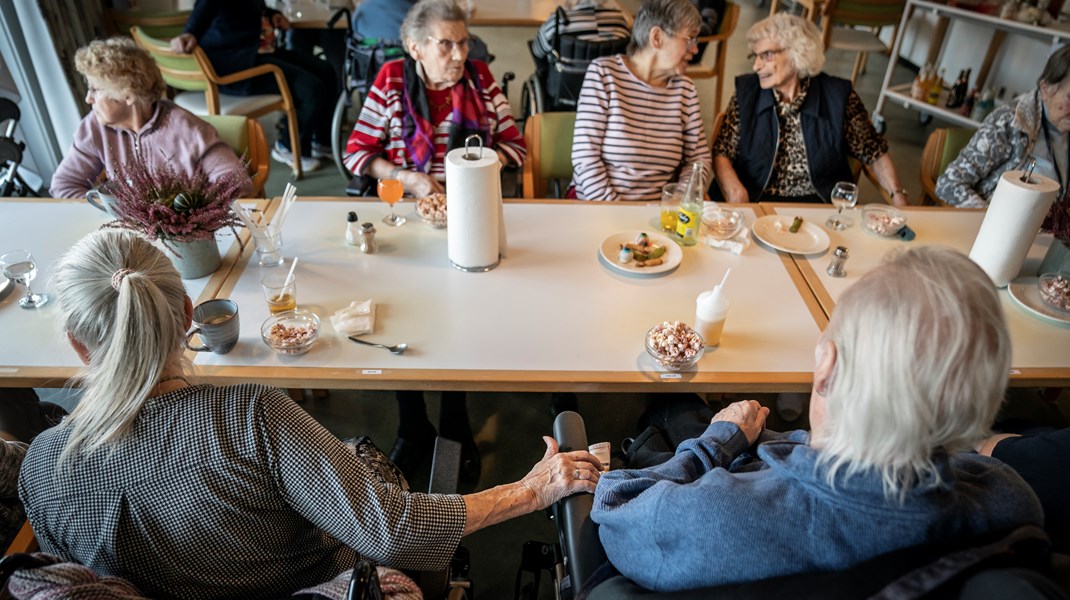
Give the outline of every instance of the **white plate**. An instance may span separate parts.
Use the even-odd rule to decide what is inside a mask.
[[[802,254],[815,254],[827,250],[830,244],[830,240],[823,228],[805,220],[797,233],[790,233],[789,228],[793,221],[795,216],[777,215],[767,215],[756,220],[752,229],[754,237],[768,246],[784,252]],[[778,220],[783,224],[782,230],[778,231],[775,226]]]
[[[1037,283],[1038,277],[1023,277],[1012,281],[1008,286],[1008,291],[1013,301],[1026,312],[1041,320],[1058,325],[1066,326],[1070,325],[1070,312],[1060,311],[1045,303],[1041,297]]]
[[[652,275],[664,273],[675,269],[681,262],[683,255],[681,248],[669,238],[661,234],[650,231],[645,232],[652,243],[666,248],[666,252],[662,257],[663,261],[661,265],[646,267],[637,267],[634,261],[627,264],[621,264],[618,260],[620,246],[626,243],[634,243],[641,232],[637,230],[616,233],[606,238],[600,246],[600,255],[607,265],[614,269],[625,273],[643,275]]]
[[[0,299],[3,299],[15,286],[14,282],[4,276],[0,275]]]

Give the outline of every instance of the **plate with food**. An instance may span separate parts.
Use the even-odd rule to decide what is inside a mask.
[[[824,229],[797,216],[779,215],[769,215],[757,219],[752,229],[752,233],[757,240],[774,249],[785,252],[800,254],[816,254],[826,251],[830,244],[830,239]]]
[[[660,274],[674,270],[681,262],[683,255],[681,248],[669,238],[661,234],[653,232],[645,232],[636,230],[616,233],[606,238],[600,246],[600,255],[610,268],[629,274],[648,275]]]
[[[1007,287],[1009,295],[1015,303],[1026,312],[1043,321],[1066,327],[1070,325],[1070,311],[1059,310],[1045,301],[1042,297],[1038,277],[1023,277],[1014,280]]]

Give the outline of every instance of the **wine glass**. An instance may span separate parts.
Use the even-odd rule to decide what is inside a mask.
[[[838,231],[841,231],[851,226],[852,222],[849,218],[843,217],[842,212],[844,208],[851,208],[855,206],[858,198],[858,188],[854,183],[846,182],[837,182],[831,193],[831,198],[833,205],[837,206],[838,210],[836,214],[829,217],[825,223],[826,226]]]
[[[391,214],[383,218],[383,223],[392,226],[398,226],[402,225],[406,222],[406,218],[395,214],[394,209],[394,204],[404,195],[404,188],[402,183],[399,179],[393,178],[378,179],[377,193],[379,198],[391,207]]]
[[[5,277],[27,286],[27,295],[18,302],[22,308],[31,309],[40,307],[47,303],[50,297],[45,294],[33,294],[30,284],[37,274],[37,266],[32,255],[27,250],[13,250],[0,256],[0,266]]]

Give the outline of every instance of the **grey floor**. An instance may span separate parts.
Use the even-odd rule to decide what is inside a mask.
[[[484,462],[479,484],[459,490],[466,492],[520,479],[543,453],[542,435],[551,433],[551,417],[548,394],[474,393],[469,395],[469,415]],[[554,541],[556,533],[544,513],[536,513],[479,532],[462,541],[472,552],[472,576],[478,597],[486,599],[511,598],[522,545],[527,540]],[[368,435],[386,452],[394,443],[397,414],[393,393],[333,391],[324,397],[306,399],[302,406],[339,437]],[[635,424],[644,407],[642,396],[581,394],[579,407],[588,419],[589,440],[618,442],[625,437],[636,433]],[[919,194],[918,167],[921,149],[931,128],[938,125],[920,126],[916,114],[890,105],[885,111],[889,143],[901,180],[914,199]],[[498,79],[507,70],[518,75],[509,92],[514,111],[519,108],[520,83],[534,71],[525,41],[534,37],[535,28],[474,28],[498,57],[491,68]],[[758,8],[752,0],[740,0],[742,12],[739,26],[729,45],[728,72],[733,75],[748,71],[744,38],[746,28],[767,14],[767,8]],[[330,165],[321,171],[309,174],[297,184],[300,196],[343,196],[346,180]],[[874,107],[887,63],[885,56],[872,56],[868,72],[861,77],[857,87],[868,107]],[[826,72],[849,77],[854,55],[835,51],[829,53]],[[291,174],[285,166],[274,162],[266,190],[269,196],[280,195]],[[1048,405],[1034,409],[1034,417],[1050,422],[1070,417],[1070,401],[1063,394],[1062,415]],[[712,82],[698,83],[710,124],[712,120]],[[862,202],[879,201],[878,192],[866,183],[862,187]],[[771,428],[805,427],[805,417],[791,424],[772,418]],[[437,422],[437,393],[428,393],[431,422]],[[427,489],[426,473],[414,480],[414,489]],[[553,598],[544,576],[541,598]],[[766,403],[772,402],[769,395],[747,394]],[[621,0],[635,11],[637,0]],[[899,81],[912,76],[903,68]],[[731,80],[725,89],[726,99],[732,92]],[[264,124],[275,123],[271,117]]]

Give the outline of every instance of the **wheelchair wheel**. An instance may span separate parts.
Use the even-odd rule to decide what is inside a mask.
[[[343,89],[336,102],[331,124],[332,137],[331,141],[335,165],[344,179],[348,182],[352,176],[343,164],[343,160],[346,144],[362,107],[362,100],[358,91],[354,89],[348,91]]]
[[[521,122],[525,122],[530,115],[544,111],[544,94],[541,82],[539,80],[537,75],[532,75],[523,85],[521,101]]]

